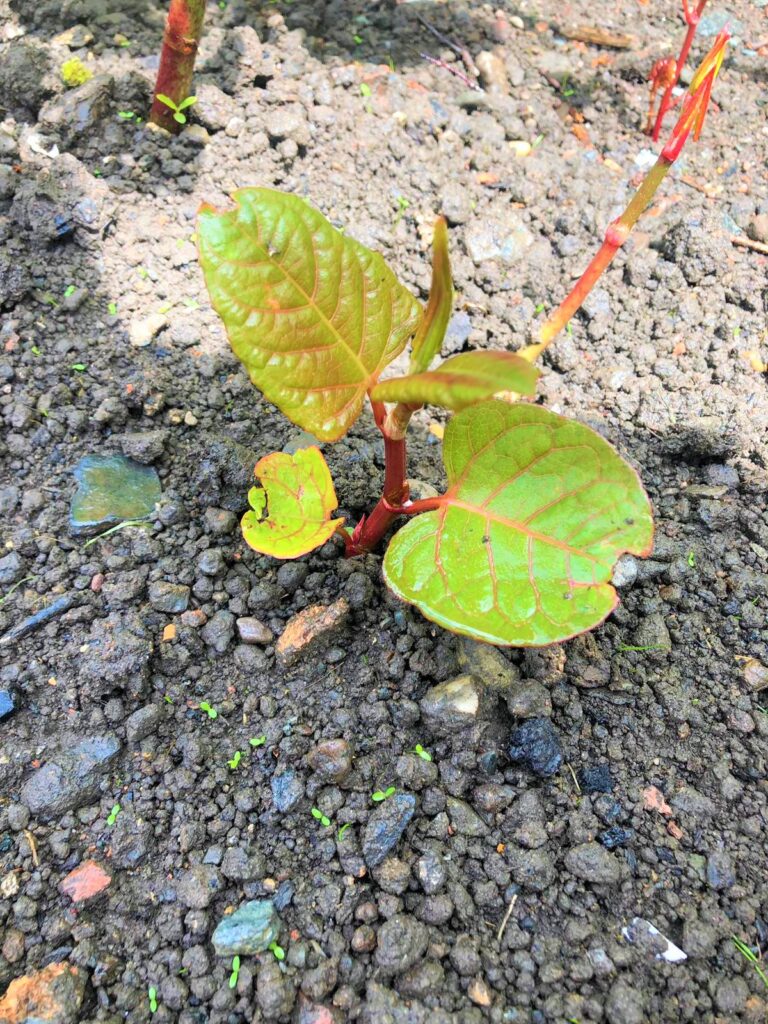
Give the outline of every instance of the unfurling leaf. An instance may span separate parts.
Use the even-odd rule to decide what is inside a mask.
[[[567,639],[600,623],[614,609],[618,598],[609,581],[615,561],[621,553],[649,554],[653,532],[650,505],[635,472],[605,440],[583,425],[566,420],[538,406],[509,404],[492,400],[471,407],[456,415],[446,428],[444,452],[449,488],[439,508],[417,516],[395,535],[384,558],[385,581],[398,596],[416,605],[426,617],[452,630],[500,645],[539,646]]]
[[[368,389],[376,382],[380,373],[402,350],[419,323],[421,307],[385,264],[382,257],[335,230],[319,212],[298,197],[267,189],[247,188],[234,192],[235,210],[220,212],[203,205],[198,220],[199,257],[213,305],[224,322],[232,348],[246,367],[253,383],[295,423],[322,440],[336,440],[344,434],[359,415]]]
[[[413,341],[409,372],[414,375],[425,371],[441,349],[452,312],[453,296],[453,288],[449,256],[447,224],[443,217],[439,217],[435,223],[433,239],[433,253],[432,276],[428,303]]]
[[[322,545],[331,537],[343,519],[330,520],[331,513],[337,508],[337,500],[331,476],[323,456],[318,448],[310,447],[291,454],[279,452],[264,457],[256,465],[255,474],[263,486],[252,488],[248,495],[252,510],[246,513],[241,522],[244,539],[255,551],[281,558],[296,558]]]
[[[377,384],[370,394],[373,400],[388,402],[400,402],[412,405],[431,404],[454,410],[459,410],[502,391],[511,391],[526,395],[534,394],[539,371],[527,361],[512,353],[492,351],[478,351],[459,354],[448,359],[434,370],[410,376],[390,379]]]

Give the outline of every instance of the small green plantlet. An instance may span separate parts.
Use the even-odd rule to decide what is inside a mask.
[[[153,986],[148,987],[148,997],[150,1013],[152,1014],[156,1013],[158,1008],[157,995],[157,989]]]
[[[237,984],[240,968],[240,956],[234,955],[232,962],[232,968],[229,980],[229,988],[234,989]]]
[[[695,554],[693,550],[689,550],[686,560],[689,567],[694,569],[696,565],[696,559]]]
[[[174,121],[181,125],[186,124],[187,118],[183,111],[193,105],[197,100],[197,96],[189,96],[184,99],[178,104],[165,94],[157,93],[155,98],[173,111],[173,117]]]
[[[543,312],[545,308],[545,304],[544,303],[541,303],[537,304],[534,310],[534,315],[538,315],[542,312]]]
[[[274,940],[268,947],[278,961],[283,961],[285,958],[285,952],[283,948]]]
[[[396,792],[395,786],[390,786],[384,791],[379,790],[372,793],[371,798],[374,802],[381,802],[387,799]]]
[[[208,715],[209,719],[214,720],[218,717],[218,711],[214,708],[207,702],[201,702],[199,705],[199,709],[204,712]]]
[[[146,268],[142,267],[137,268],[137,272],[141,279],[145,280],[149,277],[149,273]]]
[[[311,810],[311,814],[314,818],[320,822],[323,827],[328,827],[332,824],[330,820],[318,807],[313,807]]]
[[[399,224],[410,205],[410,201],[401,195],[397,195],[398,211],[396,215],[393,226],[395,227]]]
[[[262,735],[257,737],[253,737],[249,739],[249,743],[251,747],[256,748],[263,746],[266,742],[266,735]]]
[[[33,355],[38,356],[40,355],[40,348],[36,345],[32,345],[30,349]]]
[[[414,751],[422,760],[430,762],[433,760],[432,755],[420,744],[415,744]]]
[[[762,981],[766,988],[768,988],[768,975],[761,966],[759,957],[754,952],[751,947],[738,938],[737,936],[733,935],[732,940],[737,949],[744,958],[753,965],[756,973]]]
[[[86,541],[83,545],[83,549],[89,548],[88,547],[117,532],[129,527],[145,527],[148,525],[146,520],[125,520]]]
[[[163,698],[165,702],[171,705],[175,704],[174,703],[173,699],[167,694],[163,694]]]
[[[340,828],[338,832],[338,838],[340,842],[343,838],[346,832],[351,826],[352,822],[348,822],[343,824]]]
[[[93,76],[93,72],[88,69],[79,58],[73,57],[63,62],[60,69],[61,77],[66,86],[71,88],[79,86],[90,80]]]
[[[67,298],[74,294],[76,290],[76,286],[72,284],[67,286],[64,292],[64,297]]]
[[[354,33],[353,37],[353,41],[354,41],[356,45],[361,45],[363,42],[363,38],[359,35]]]
[[[360,92],[362,96],[367,98],[371,97],[372,93],[371,87],[366,83],[361,83],[360,88]]]
[[[393,536],[383,558],[383,578],[394,594],[446,629],[494,644],[538,647],[566,640],[599,625],[615,608],[619,598],[611,582],[613,567],[620,554],[649,555],[653,537],[651,506],[635,471],[598,433],[520,398],[534,397],[539,373],[533,364],[571,320],[652,199],[692,132],[698,137],[728,36],[724,31],[694,75],[671,138],[571,292],[538,329],[538,341],[518,353],[488,350],[455,354],[435,367],[452,313],[453,295],[446,220],[436,220],[433,241],[431,286],[426,308],[400,283],[381,257],[339,231],[301,197],[263,188],[239,189],[232,208],[220,212],[204,204],[199,211],[197,230],[201,266],[214,309],[223,319],[231,345],[256,387],[294,423],[322,442],[338,440],[352,427],[367,400],[383,440],[385,469],[381,499],[354,527],[335,514],[339,504],[327,464],[318,446],[264,455],[258,462],[242,525],[245,541],[257,552],[286,560],[301,557],[339,535],[349,557],[372,553],[399,520],[408,520]],[[409,498],[406,437],[412,414],[429,404],[454,413],[445,429],[442,448],[448,486],[443,494],[415,501]],[[385,377],[385,371],[410,342],[409,374]]]
[[[71,365],[71,369],[77,372],[84,372],[87,368],[85,364],[80,363],[76,363]]]
[[[112,808],[107,818],[107,824],[113,827],[121,810],[121,806],[119,803],[115,803]]]
[[[36,577],[30,576],[26,576],[14,583],[2,597],[0,597],[0,607],[12,596],[12,594],[26,582],[33,580]]]
[[[235,771],[238,767],[242,758],[241,751],[237,750],[231,759],[230,758],[227,762],[231,770]]]
[[[113,316],[117,315],[118,308],[116,302],[112,301],[108,303],[108,310],[109,314]]]
[[[132,119],[137,115],[132,111],[118,111],[118,117],[123,120],[130,120]]]

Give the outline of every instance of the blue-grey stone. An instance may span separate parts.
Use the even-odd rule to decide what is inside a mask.
[[[271,781],[271,787],[274,806],[280,813],[285,813],[293,809],[304,795],[304,786],[294,771],[289,769],[281,774],[274,776]]]
[[[243,904],[231,915],[223,918],[216,927],[212,937],[212,942],[217,955],[228,957],[236,955],[252,955],[267,950],[271,944],[278,939],[280,928],[280,920],[272,900],[253,900]]]
[[[155,469],[141,464],[121,455],[89,455],[82,458],[73,471],[78,487],[72,499],[70,511],[70,524],[75,531],[124,521],[144,518],[152,514],[161,496],[161,487],[159,477]]]
[[[62,752],[33,773],[23,786],[21,792],[21,802],[27,806],[31,813],[43,817],[54,817],[84,805],[97,797],[102,776],[120,749],[120,743],[115,735],[106,734],[87,737],[72,747]]]
[[[533,718],[525,721],[511,733],[509,752],[510,761],[524,764],[535,774],[542,777],[550,776],[559,770],[563,762],[562,746],[558,733],[549,718]]]
[[[6,690],[0,690],[0,720],[8,716],[14,711],[15,707],[13,697],[10,691]]]
[[[415,811],[416,799],[411,793],[397,793],[381,803],[371,815],[367,823],[362,842],[362,850],[365,861],[369,868],[377,867],[397,845],[405,829],[411,820]]]

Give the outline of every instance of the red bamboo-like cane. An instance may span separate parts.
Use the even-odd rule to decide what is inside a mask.
[[[690,8],[688,0],[682,0],[684,17],[687,27],[686,35],[674,68],[674,75],[665,84],[652,134],[653,141],[658,141],[665,115],[672,104],[672,93],[679,80],[681,74],[686,62],[700,19],[706,4],[707,0],[700,0],[694,10]]]
[[[161,56],[149,120],[175,134],[179,131],[183,123],[174,118],[175,109],[189,97],[197,49],[202,32],[205,10],[205,0],[171,0],[165,31]],[[165,95],[175,106],[171,106],[158,98]]]

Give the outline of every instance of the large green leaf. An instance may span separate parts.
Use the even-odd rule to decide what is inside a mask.
[[[435,370],[400,378],[393,378],[379,383],[372,390],[371,397],[375,400],[387,402],[401,402],[411,405],[431,404],[454,410],[459,410],[502,391],[511,391],[527,395],[534,395],[539,371],[529,363],[513,353],[490,351],[478,351],[458,354],[446,360]]]
[[[536,406],[490,400],[470,407],[453,417],[446,430],[443,453],[450,486],[439,508],[417,516],[395,535],[383,560],[386,581],[396,594],[417,606],[428,618],[452,630],[500,645],[539,646],[569,638],[600,623],[614,609],[618,598],[609,581],[614,563],[623,551],[645,556],[651,548],[653,530],[650,505],[636,474],[605,440],[588,428]]]
[[[244,538],[250,547],[262,553],[285,559],[296,558],[324,544],[345,520],[329,518],[338,505],[331,476],[323,456],[318,448],[310,447],[291,454],[280,452],[267,455],[256,464],[255,473],[262,486],[252,488],[248,497],[252,510],[245,513],[241,523]]]
[[[433,239],[433,256],[431,286],[427,305],[421,322],[412,343],[412,350],[410,364],[410,373],[416,374],[426,370],[436,355],[440,352],[452,312],[453,298],[453,288],[449,256],[447,224],[445,218],[439,217],[435,223]]]
[[[246,367],[254,384],[293,421],[322,440],[334,440],[342,436],[359,415],[366,393],[384,368],[401,352],[420,321],[421,306],[397,280],[380,256],[334,229],[320,213],[299,197],[268,189],[248,188],[234,192],[235,209],[220,212],[203,205],[198,218],[200,261],[213,305],[224,322],[232,348]]]

